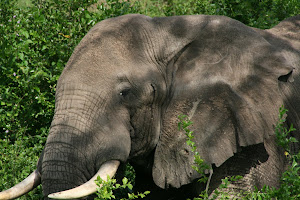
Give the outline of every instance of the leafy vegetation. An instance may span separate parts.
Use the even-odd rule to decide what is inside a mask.
[[[189,127],[194,123],[185,115],[179,115],[178,129],[183,130],[187,137],[187,142],[186,140],[187,145],[191,147],[191,149],[194,154],[194,160],[195,164],[191,167],[198,172],[201,175],[198,181],[206,183],[206,188],[199,196],[199,198],[194,198],[194,200],[198,200],[205,199],[203,200],[212,199],[230,199],[231,196],[230,191],[224,191],[223,189],[228,187],[229,184],[242,178],[241,176],[226,177],[226,178],[222,180],[222,182],[218,188],[213,193],[211,199],[209,196],[209,186],[211,177],[213,172],[209,165],[205,163],[206,162],[202,159],[197,151],[197,146],[195,145],[194,138],[194,132],[189,129]],[[209,170],[211,172],[210,173],[209,177],[205,176],[205,170]]]
[[[151,192],[147,191],[143,193],[134,194],[132,191],[133,190],[133,186],[131,182],[125,177],[122,179],[122,184],[117,183],[116,179],[112,179],[108,176],[106,181],[104,181],[98,176],[96,181],[95,181],[98,187],[97,189],[98,191],[96,200],[118,199],[122,200],[131,199],[143,198],[148,194]],[[117,191],[117,192],[117,195],[114,194],[114,191]],[[122,189],[122,191],[118,191],[118,189]]]
[[[189,120],[188,116],[184,115],[181,115],[177,118],[179,118],[178,129],[184,131],[187,137],[187,141],[186,142],[189,147],[191,147],[191,150],[194,154],[194,159],[195,165],[192,166],[192,168],[198,172],[198,173],[203,176],[198,180],[201,182],[207,182],[208,178],[205,176],[204,177],[205,171],[210,169],[210,166],[206,164],[197,151],[195,142],[194,141],[194,132],[189,129],[189,126],[193,124],[193,122]]]
[[[36,168],[36,163],[45,143],[49,128],[54,112],[55,91],[56,83],[63,68],[71,55],[74,48],[91,27],[98,22],[104,19],[130,13],[138,13],[152,16],[164,16],[194,14],[212,14],[225,15],[239,20],[248,25],[260,28],[269,28],[285,18],[299,14],[300,6],[299,0],[267,0],[263,1],[253,0],[248,1],[234,0],[145,0],[138,1],[134,0],[109,0],[105,1],[89,0],[76,0],[70,1],[48,0],[0,0],[0,7],[0,91],[0,191],[9,188],[23,179]],[[294,168],[285,173],[285,178],[298,184],[298,179],[292,176],[299,167],[292,161]],[[41,188],[40,188],[19,199],[41,199]],[[300,157],[294,157],[287,151],[293,160]],[[287,194],[287,191],[282,191],[281,194]],[[292,196],[294,190],[289,190]],[[287,185],[291,187],[292,182]]]
[[[246,0],[248,1],[240,0],[155,0],[157,1],[142,0],[142,10],[141,14],[145,14],[151,16],[162,16],[185,15],[203,14],[214,15],[224,15],[238,20],[250,26],[264,29],[269,28],[277,24],[281,21],[290,16],[293,16],[299,14],[300,6],[299,0],[266,0],[262,1],[258,0]]]
[[[289,168],[284,172],[281,181],[281,185],[279,189],[269,188],[268,187],[264,188],[263,192],[271,194],[270,195],[269,199],[273,198],[282,199],[300,199],[300,152],[293,152],[291,147],[294,143],[298,142],[295,138],[291,136],[291,132],[296,130],[292,124],[288,130],[285,123],[286,122],[287,110],[282,106],[279,111],[279,121],[275,128],[275,132],[277,140],[277,144],[285,150],[285,154],[290,164]]]

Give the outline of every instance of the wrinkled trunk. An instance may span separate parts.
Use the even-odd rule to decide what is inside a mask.
[[[42,184],[45,197],[49,194],[73,188],[82,184],[89,180],[97,171],[94,155],[90,153],[93,143],[93,135],[94,129],[97,125],[94,120],[90,120],[94,118],[98,109],[91,101],[96,99],[96,95],[93,93],[73,88],[67,89],[65,87],[62,93],[58,90],[56,97],[56,106],[55,113],[41,160],[41,166]]]
[[[87,162],[86,155],[82,146],[84,138],[83,138],[75,134],[78,130],[63,125],[51,127],[51,135],[47,141],[44,151],[42,162],[42,184],[45,197],[52,193],[66,190],[80,185],[84,183],[90,179],[95,173],[94,165],[92,162],[91,166],[86,164]],[[54,129],[58,129],[61,133],[53,133]]]
[[[41,180],[45,199],[50,194],[74,188],[83,184],[90,180],[97,172],[104,163],[111,160],[121,161],[126,161],[130,150],[130,138],[128,130],[123,123],[118,123],[114,113],[110,110],[103,99],[98,93],[86,91],[83,86],[78,87],[72,86],[57,88],[55,114],[51,125],[49,135],[42,155],[38,167],[41,172]]]

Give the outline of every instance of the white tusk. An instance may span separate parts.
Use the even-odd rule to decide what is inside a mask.
[[[97,191],[97,186],[95,182],[95,181],[99,175],[105,182],[107,180],[107,176],[112,177],[114,176],[120,164],[120,162],[116,160],[112,160],[102,164],[102,165],[97,173],[87,182],[75,188],[64,191],[51,194],[48,195],[49,198],[56,199],[75,199],[84,197],[94,193]]]
[[[9,189],[2,192],[0,192],[0,200],[4,200],[13,199],[17,198],[27,193],[32,190],[36,187],[41,183],[41,177],[38,171],[36,169],[35,171],[31,173],[28,177],[21,182]]]

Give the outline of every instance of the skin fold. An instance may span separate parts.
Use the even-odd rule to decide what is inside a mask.
[[[80,186],[90,180],[104,164],[110,161],[120,161],[122,167],[129,161],[136,170],[136,191],[151,190],[148,199],[182,199],[195,197],[206,187],[196,182],[200,175],[190,167],[194,164],[194,156],[186,141],[185,133],[177,129],[178,115],[185,114],[194,122],[190,129],[194,131],[196,147],[201,157],[212,167],[213,171],[210,187],[210,193],[220,185],[222,177],[242,174],[244,178],[229,186],[231,191],[253,190],[255,186],[261,189],[263,185],[278,186],[280,177],[286,166],[283,151],[276,145],[273,126],[277,121],[279,106],[284,105],[289,111],[287,123],[293,123],[295,128],[300,130],[299,114],[300,110],[300,96],[298,90],[300,83],[299,71],[300,65],[300,16],[289,18],[270,30],[260,30],[249,27],[235,20],[222,16],[180,16],[153,18],[142,15],[126,15],[101,21],[93,27],[76,47],[57,83],[55,112],[46,144],[37,166],[45,199],[51,194]],[[299,131],[295,131],[294,137],[299,138]]]

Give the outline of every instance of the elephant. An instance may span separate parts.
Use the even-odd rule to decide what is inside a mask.
[[[42,184],[44,198],[83,199],[96,192],[95,178],[122,174],[122,166],[129,162],[136,170],[136,187],[138,191],[151,190],[148,199],[185,199],[197,196],[205,186],[197,181],[202,175],[211,176],[209,188],[211,194],[221,183],[221,179],[227,176],[240,175],[244,178],[230,184],[229,189],[233,191],[245,191],[263,187],[263,185],[278,187],[280,178],[287,165],[283,150],[277,146],[274,131],[274,126],[278,119],[278,109],[283,105],[290,111],[286,122],[295,126],[294,137],[299,139],[300,121],[300,94],[298,90],[300,83],[300,15],[286,19],[271,29],[263,30],[249,27],[238,21],[224,16],[195,15],[191,16],[151,17],[138,14],[131,14],[103,20],[96,24],[78,44],[66,65],[57,83],[55,98],[55,112],[44,149],[39,159],[36,170],[26,179],[12,188],[0,193],[0,199],[14,199],[26,193],[38,185]],[[186,142],[187,136],[177,126],[179,114],[187,115],[194,124],[190,127],[194,132],[194,140],[197,151],[211,169],[199,175],[192,167],[194,163],[194,154],[191,148]],[[295,145],[295,151],[300,148]]]

